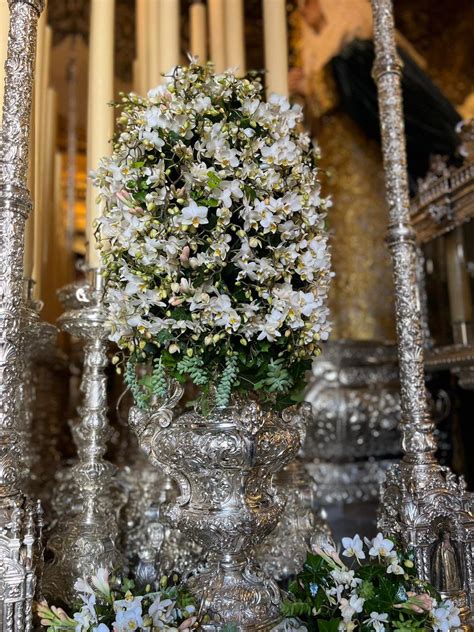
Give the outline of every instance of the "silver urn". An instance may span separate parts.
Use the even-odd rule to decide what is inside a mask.
[[[191,576],[188,584],[212,620],[213,629],[219,629],[224,623],[234,623],[239,630],[269,629],[279,620],[280,594],[276,582],[265,575],[253,563],[253,549],[276,527],[285,504],[284,496],[272,484],[272,476],[296,457],[303,437],[304,416],[295,407],[279,413],[263,410],[255,401],[239,399],[227,408],[214,408],[206,418],[194,410],[174,417],[172,411],[181,394],[178,386],[169,401],[160,407],[144,410],[134,407],[130,413],[130,422],[137,434],[140,444],[155,465],[171,475],[178,483],[181,495],[165,510],[171,522],[186,535],[200,544],[210,560],[206,569]]]

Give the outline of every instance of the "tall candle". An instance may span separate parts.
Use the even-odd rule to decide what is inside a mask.
[[[160,26],[159,33],[160,55],[160,64],[163,73],[167,73],[174,67],[180,63],[180,4],[179,0],[160,0]]]
[[[51,86],[47,90],[44,144],[44,149],[43,176],[44,182],[42,207],[43,211],[42,221],[43,227],[43,243],[42,264],[43,270],[47,261],[51,259],[51,250],[55,241],[54,236],[54,209],[53,205],[54,189],[54,164],[56,148],[57,126],[57,92]]]
[[[66,248],[66,213],[63,212],[61,183],[62,171],[62,161],[60,152],[56,151],[52,157],[51,184],[50,239],[54,247],[50,249],[46,268],[48,276],[47,292],[45,296],[44,317],[51,322],[55,322],[61,312],[61,308],[57,295],[57,290],[72,281],[72,251]]]
[[[451,318],[452,324],[465,323],[472,321],[473,312],[471,292],[466,260],[463,233],[462,227],[457,227],[446,235],[446,255],[448,286]]]
[[[160,54],[160,0],[149,0],[147,25],[148,33],[146,40],[148,44],[148,63],[148,73],[146,91],[160,83],[162,79],[161,75]]]
[[[224,0],[208,0],[209,22],[210,44],[210,58],[214,64],[216,72],[222,72],[226,69],[225,46],[224,26],[225,20],[225,9]]]
[[[5,62],[7,57],[8,37],[10,14],[9,8],[7,0],[0,0],[0,108],[2,108],[3,104],[5,73]],[[0,109],[0,124],[1,126],[1,111]]]
[[[114,0],[91,0],[89,44],[88,118],[87,123],[87,173],[98,167],[101,158],[110,154],[112,149],[110,141],[113,135],[114,119],[114,110],[109,104],[113,97],[114,73],[114,20],[115,4]],[[98,192],[88,177],[87,188],[86,229],[87,251],[88,264],[91,268],[100,267],[100,258],[94,233],[96,221],[102,212],[97,201]]]
[[[266,72],[265,81],[267,98],[273,93],[281,95],[288,96],[288,53],[287,30],[286,0],[263,0],[264,35],[265,65]]]
[[[60,250],[65,251],[67,243],[67,231],[66,216],[63,211],[62,182],[63,161],[61,152],[56,149],[54,156],[53,181],[53,193],[52,198],[53,202],[54,222],[55,232],[54,230],[55,241],[58,245]],[[71,257],[72,253],[65,252],[67,258]]]
[[[42,236],[42,255],[41,268],[37,278],[41,279],[41,297],[44,302],[43,317],[51,323],[57,315],[54,308],[57,303],[56,298],[56,282],[58,265],[65,265],[56,260],[57,243],[55,233],[54,184],[54,168],[57,133],[57,92],[50,86],[47,91],[44,139],[44,158],[42,176],[44,181],[41,224],[43,229],[39,232]]]
[[[45,150],[45,138],[47,95],[50,71],[50,50],[52,38],[51,28],[47,24],[47,12],[42,12],[38,24],[38,38],[37,42],[34,99],[34,189],[33,199],[34,203],[34,217],[27,231],[33,230],[33,260],[31,276],[35,282],[34,294],[36,298],[42,298],[42,267],[45,233],[45,221],[43,216],[45,199],[44,192],[45,187],[44,166],[46,157]],[[31,238],[30,234],[27,239]]]
[[[226,66],[232,68],[238,68],[237,75],[241,76],[245,75],[245,44],[244,21],[244,11],[243,0],[226,0],[225,9],[225,31],[226,53]]]
[[[189,17],[190,25],[190,51],[192,55],[197,57],[200,64],[205,64],[207,60],[207,23],[206,25],[207,15],[206,6],[201,0],[197,0],[192,3],[190,7],[190,13]]]
[[[148,43],[148,12],[150,0],[136,0],[135,5],[136,30],[135,35],[137,56],[136,67],[136,84],[134,87],[135,91],[140,94],[145,94],[149,88],[148,75],[149,75],[148,60],[149,62],[148,52],[149,48]]]

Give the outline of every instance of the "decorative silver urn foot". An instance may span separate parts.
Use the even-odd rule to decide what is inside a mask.
[[[236,624],[239,630],[268,630],[274,627],[280,620],[280,593],[279,588],[275,581],[260,571],[258,567],[251,563],[245,554],[239,555],[226,555],[220,560],[208,571],[201,572],[190,579],[188,583],[190,590],[198,596],[201,602],[201,609],[209,614],[215,623],[205,627],[216,630],[220,629],[222,623],[228,622]]]
[[[227,623],[233,623],[241,630],[271,629],[279,617],[280,595],[276,582],[263,575],[250,561],[254,549],[276,526],[284,507],[284,498],[272,484],[273,475],[296,457],[303,437],[304,416],[296,409],[289,409],[280,414],[263,410],[255,401],[239,400],[226,408],[214,408],[206,418],[196,412],[187,412],[174,418],[172,411],[182,393],[181,387],[177,386],[168,401],[149,410],[131,409],[130,422],[137,434],[140,444],[154,464],[175,478],[182,494],[165,511],[171,522],[186,535],[199,542],[210,555],[209,568],[190,577],[189,585],[212,620],[214,630]]]

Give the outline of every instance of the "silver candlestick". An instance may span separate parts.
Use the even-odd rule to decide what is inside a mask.
[[[29,631],[32,627],[32,603],[35,586],[34,568],[38,538],[35,506],[21,492],[22,473],[18,466],[21,448],[17,430],[19,391],[21,380],[21,361],[24,339],[22,329],[22,302],[24,237],[25,221],[31,209],[31,202],[26,182],[34,65],[36,42],[37,21],[44,6],[44,0],[9,0],[10,17],[1,139],[0,164],[0,544],[0,629],[4,632]]]
[[[69,603],[73,596],[73,585],[76,578],[93,573],[100,567],[116,568],[121,561],[116,548],[118,532],[116,515],[118,510],[111,489],[115,467],[103,458],[110,433],[107,416],[106,368],[108,364],[107,349],[107,337],[108,333],[102,301],[102,278],[98,270],[90,270],[90,283],[78,288],[76,297],[83,307],[69,310],[59,319],[61,327],[71,334],[85,341],[84,366],[81,386],[83,401],[78,410],[80,418],[79,424],[73,427],[74,439],[78,449],[78,459],[71,472],[76,497],[71,510],[61,514],[47,546],[53,557],[52,562],[46,565],[43,586],[44,594]]]
[[[387,200],[390,214],[388,241],[392,256],[395,295],[397,335],[401,391],[401,419],[400,426],[404,456],[401,463],[390,470],[382,490],[380,528],[397,536],[408,546],[414,549],[417,569],[422,578],[430,580],[443,596],[451,598],[459,605],[465,625],[474,601],[474,520],[472,495],[466,493],[463,481],[458,481],[448,468],[440,466],[435,457],[436,444],[433,421],[430,417],[424,379],[424,355],[422,321],[416,273],[416,240],[410,219],[404,124],[401,91],[402,65],[395,47],[393,9],[391,0],[372,0],[376,57],[373,74],[377,84]]]

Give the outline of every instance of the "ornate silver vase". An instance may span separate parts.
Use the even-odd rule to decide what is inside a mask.
[[[167,508],[167,514],[173,524],[191,538],[198,541],[211,556],[208,568],[190,578],[189,585],[211,618],[215,630],[225,623],[235,623],[240,630],[270,629],[279,619],[280,592],[276,583],[261,572],[252,562],[253,550],[276,526],[285,505],[285,498],[272,484],[273,475],[295,458],[300,447],[303,436],[304,417],[295,409],[289,409],[280,414],[264,410],[254,401],[240,400],[225,408],[214,408],[206,418],[196,412],[188,412],[173,418],[172,409],[183,393],[178,385],[166,403],[149,410],[131,409],[130,422],[137,434],[140,444],[154,464],[170,474],[179,484],[181,495]]]

